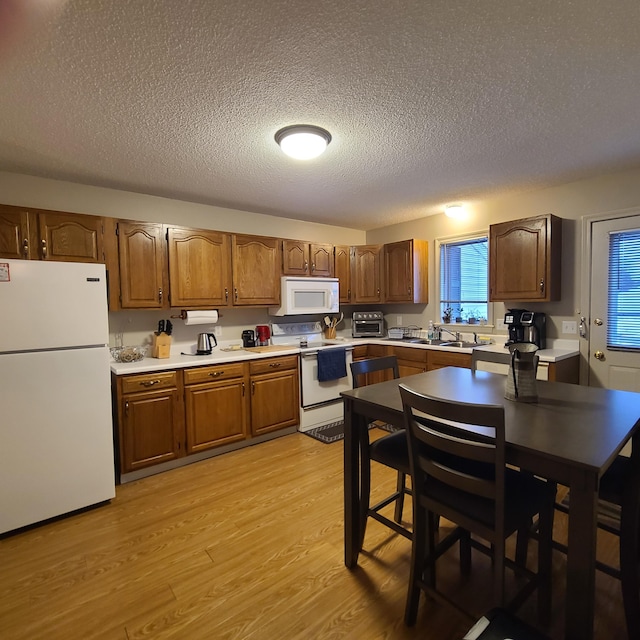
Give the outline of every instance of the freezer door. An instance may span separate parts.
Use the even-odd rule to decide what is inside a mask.
[[[107,347],[61,351],[51,351],[0,355],[0,534],[112,498],[115,494],[112,418],[110,391],[109,356]]]
[[[105,265],[93,264],[0,259],[0,353],[30,350],[53,349],[87,345],[103,345],[108,343],[108,320]]]

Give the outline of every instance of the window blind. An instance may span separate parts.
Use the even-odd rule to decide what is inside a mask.
[[[607,324],[607,344],[608,348],[627,349],[640,349],[640,229],[630,231],[612,232],[609,237],[608,301],[607,308],[608,319]]]
[[[440,296],[441,316],[446,308],[450,306],[453,310],[452,318],[461,317],[465,320],[469,317],[488,318],[488,241],[487,236],[477,238],[440,244]]]

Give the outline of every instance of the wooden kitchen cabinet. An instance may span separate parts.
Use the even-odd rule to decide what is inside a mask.
[[[200,230],[185,228],[169,227],[167,231],[170,295],[171,307],[199,307],[226,306],[231,303],[230,294],[232,286],[231,277],[231,239],[229,234],[207,230]]]
[[[182,402],[182,377],[176,370],[156,373],[134,374],[127,376],[114,376],[116,413],[118,425],[120,464],[120,473],[128,473],[154,465],[174,460],[185,455],[184,438],[184,414]]]
[[[233,305],[241,306],[256,306],[279,305],[281,288],[280,281],[282,255],[281,240],[277,238],[247,235],[239,235],[233,234],[232,239]]]
[[[166,242],[163,225],[154,223],[119,221],[116,227],[118,242],[120,305],[121,309],[165,309],[169,307],[168,295],[168,278]]]
[[[103,263],[105,259],[104,252],[104,232],[103,219],[98,216],[16,207],[7,205],[0,205],[0,258],[47,260],[92,263]]]
[[[352,296],[351,282],[352,256],[352,251],[350,246],[339,245],[334,247],[334,275],[339,279],[339,302],[342,304],[350,304]]]
[[[424,349],[405,347],[393,347],[393,354],[397,356],[399,373],[400,377],[403,377],[420,373],[427,372],[427,367],[428,351]]]
[[[561,295],[561,260],[562,238],[562,219],[552,215],[518,220],[491,225],[489,233],[490,301],[548,301],[559,300]]]
[[[283,260],[282,275],[300,276],[333,277],[334,269],[334,249],[333,245],[291,240],[282,240]]]
[[[382,288],[382,245],[363,245],[353,247],[352,276],[352,303],[382,303],[384,298]]]
[[[384,296],[385,302],[393,302],[420,303],[424,304],[428,303],[428,242],[423,240],[407,240],[384,245]]]
[[[262,359],[249,362],[250,374],[251,398],[251,433],[256,436],[287,427],[299,425],[300,418],[298,355]]]
[[[461,353],[455,353],[450,351],[438,350],[424,350],[427,354],[427,371],[451,366],[465,368],[471,368],[471,364],[472,358],[471,354]]]
[[[186,453],[190,454],[246,439],[249,435],[248,422],[248,368],[246,364],[238,362],[221,365],[192,368],[184,370],[186,428]]]

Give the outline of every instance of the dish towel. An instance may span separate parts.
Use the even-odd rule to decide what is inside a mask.
[[[318,381],[321,382],[336,380],[347,376],[346,361],[346,349],[343,347],[335,349],[319,350],[317,354],[318,364]]]

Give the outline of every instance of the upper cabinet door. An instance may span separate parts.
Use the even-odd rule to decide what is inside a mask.
[[[363,245],[354,247],[354,269],[352,282],[353,292],[353,303],[381,303],[383,300],[383,294],[381,285],[382,265],[382,245]]]
[[[18,210],[13,207],[0,207],[0,257],[12,259],[29,259],[31,256],[29,236],[28,213],[26,210]]]
[[[339,280],[339,301],[342,305],[351,303],[351,246],[335,246],[334,250],[335,254],[334,260],[335,267],[334,271],[335,275]]]
[[[325,244],[311,243],[309,246],[310,268],[310,275],[321,277],[333,277],[334,271],[334,249],[333,245]]]
[[[421,240],[408,240],[384,245],[385,277],[385,302],[428,303],[428,242]]]
[[[300,276],[306,277],[312,276],[333,277],[334,268],[333,245],[326,244],[310,243],[292,240],[282,240],[283,260],[283,275]]]
[[[231,282],[231,244],[229,235],[214,231],[177,228],[168,228],[169,273],[171,300],[171,306],[196,307],[225,306],[230,304]]]
[[[104,262],[103,226],[101,217],[69,213],[43,212],[38,212],[38,251],[41,259],[46,260],[97,263]]]
[[[283,262],[283,275],[300,276],[308,276],[310,271],[309,258],[309,243],[301,241],[289,240],[282,240]]]
[[[282,257],[281,240],[276,238],[246,235],[233,235],[232,240],[233,304],[240,306],[251,306],[280,305],[280,280]]]
[[[166,248],[162,224],[127,222],[118,222],[118,240],[120,271],[120,286],[121,308],[158,309],[168,308],[167,292]]]
[[[546,301],[559,300],[561,293],[561,268],[562,220],[555,216],[548,215],[539,217],[517,220],[490,226],[489,240],[490,250],[490,301]]]

